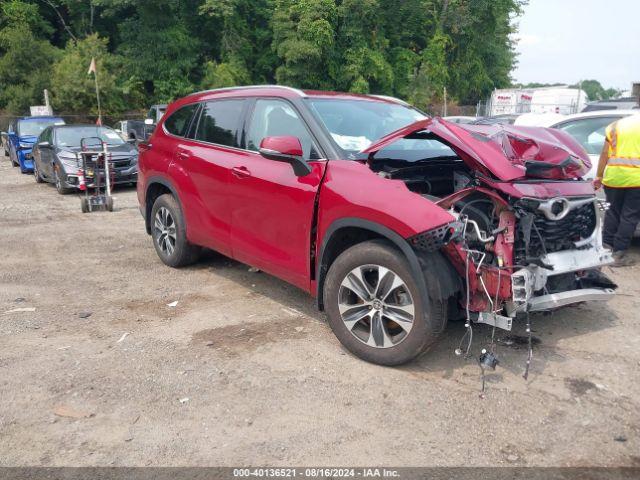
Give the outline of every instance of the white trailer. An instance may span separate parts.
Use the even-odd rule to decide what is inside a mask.
[[[587,95],[583,90],[569,87],[542,87],[544,88],[521,89],[508,89],[494,90],[489,103],[486,115],[490,116],[510,114],[537,113],[546,114],[550,113],[567,115],[580,112],[585,106],[587,102]]]

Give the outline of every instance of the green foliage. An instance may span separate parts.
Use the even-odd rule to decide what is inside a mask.
[[[55,0],[5,0],[0,3],[0,107],[23,113],[29,105],[41,103],[42,89],[50,88],[56,110],[67,112],[96,112],[93,78],[85,74],[92,55],[97,58],[104,113],[113,115],[124,110],[143,109],[151,103],[169,101],[196,90],[246,84],[280,83],[302,88],[336,90],[397,96],[426,109],[435,109],[446,86],[450,100],[470,104],[488,96],[493,89],[511,85],[510,73],[516,61],[511,35],[515,32],[514,21],[527,0]],[[584,81],[584,87],[591,99],[607,98],[618,92],[603,89],[596,81]]]
[[[606,89],[601,85],[599,81],[595,80],[583,80],[577,84],[572,86],[574,88],[582,88],[587,95],[589,101],[606,100],[620,96],[621,91],[613,88]]]
[[[273,46],[282,63],[276,69],[276,78],[279,83],[289,84],[304,88],[331,88],[333,82],[327,77],[327,73],[334,43],[334,34],[336,26],[337,8],[334,0],[276,0],[275,8],[272,25],[273,29]]]
[[[97,105],[94,78],[93,74],[88,74],[88,69],[92,58],[96,58],[97,72],[99,81],[101,102],[103,111],[111,113],[118,113],[124,111],[127,107],[124,94],[119,85],[117,73],[120,67],[121,59],[107,52],[107,40],[94,34],[76,42],[70,41],[59,61],[54,65],[51,86],[53,95],[52,104],[54,108],[65,111],[97,113]]]
[[[0,107],[4,106],[11,113],[23,113],[31,105],[43,103],[43,89],[47,87],[52,65],[58,55],[59,51],[47,41],[39,39],[37,35],[50,33],[53,29],[41,18],[37,6],[19,1],[10,1],[3,4],[0,10],[0,63]]]

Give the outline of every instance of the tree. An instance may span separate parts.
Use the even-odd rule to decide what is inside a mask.
[[[0,10],[0,64],[0,107],[5,106],[9,112],[17,114],[25,113],[30,105],[43,104],[43,89],[50,87],[49,82],[51,67],[60,52],[48,42],[39,38],[38,35],[45,35],[51,32],[52,28],[40,16],[37,5],[33,5],[20,1],[13,0],[4,4]]]
[[[598,80],[583,80],[577,84],[571,86],[574,88],[582,88],[587,95],[589,101],[606,100],[619,97],[621,93],[619,90],[613,88],[605,89]]]
[[[107,51],[107,39],[100,38],[97,34],[92,34],[83,39],[76,42],[70,40],[60,59],[53,67],[52,88],[52,104],[56,109],[68,112],[97,114],[97,102],[93,75],[87,73],[92,57],[96,60],[98,78],[99,82],[102,110],[110,114],[119,113],[127,109],[126,97],[120,86],[121,81],[119,74],[123,60]]]
[[[276,68],[276,78],[279,83],[305,88],[331,89],[335,83],[328,76],[335,38],[335,31],[337,16],[337,8],[334,0],[277,0],[273,18],[273,45],[282,64]]]

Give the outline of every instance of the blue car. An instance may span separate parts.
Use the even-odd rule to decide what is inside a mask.
[[[13,166],[19,166],[22,173],[28,173],[33,171],[33,159],[32,150],[37,138],[44,129],[53,125],[64,125],[65,123],[63,119],[59,117],[47,116],[39,116],[37,117],[22,117],[12,121],[6,133],[5,142],[6,140],[5,149],[8,154]]]

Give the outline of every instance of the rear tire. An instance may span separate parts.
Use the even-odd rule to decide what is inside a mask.
[[[106,210],[110,212],[113,212],[113,197],[107,197],[106,200]]]
[[[170,194],[163,194],[156,199],[152,208],[150,220],[153,243],[157,253],[163,263],[174,268],[182,267],[195,262],[198,258],[201,251],[200,247],[190,244],[187,239],[184,219],[179,205],[174,196]]]
[[[384,241],[374,240],[358,244],[344,251],[331,265],[324,286],[324,301],[329,323],[335,335],[350,352],[371,363],[390,366],[399,365],[414,359],[434,343],[446,322],[447,302],[423,297],[404,255]]]
[[[89,203],[87,198],[86,197],[82,197],[80,201],[81,201],[81,209],[82,213],[88,213],[89,211]]]

